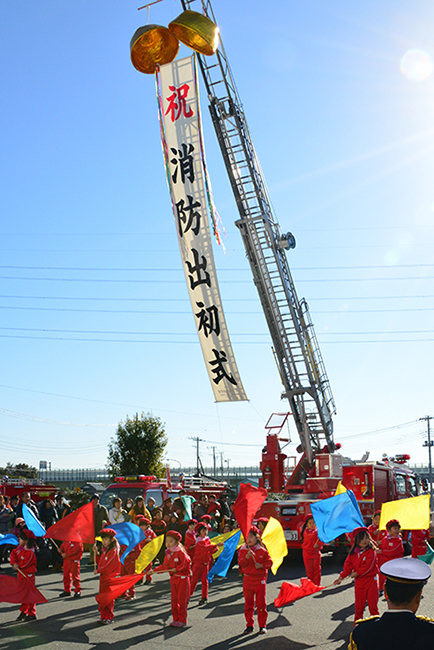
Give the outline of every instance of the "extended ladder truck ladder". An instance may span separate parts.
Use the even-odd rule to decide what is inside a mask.
[[[296,247],[292,233],[282,234],[268,195],[266,185],[249,131],[240,100],[223,46],[221,42],[214,57],[197,56],[207,91],[211,116],[241,218],[236,222],[241,234],[272,340],[284,390],[282,396],[288,399],[307,462],[311,465],[316,455],[326,444],[330,452],[334,451],[332,416],[336,411],[332,393],[306,301],[299,301],[288,264],[285,249]],[[216,23],[210,0],[202,0],[203,13]],[[194,0],[181,0],[184,10],[193,8]]]

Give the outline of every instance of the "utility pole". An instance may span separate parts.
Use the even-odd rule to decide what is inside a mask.
[[[199,476],[200,472],[200,468],[202,464],[201,463],[199,449],[199,443],[204,441],[205,440],[198,438],[200,437],[190,437],[188,438],[196,442],[196,461],[197,473]]]
[[[216,467],[216,449],[218,449],[214,446],[210,447],[208,447],[208,449],[212,449],[213,455],[213,477],[216,478],[217,478]]]
[[[430,510],[434,509],[433,508],[433,499],[432,488],[433,484],[432,469],[432,457],[431,448],[434,444],[434,441],[431,441],[430,428],[430,420],[433,419],[432,416],[425,416],[419,420],[425,420],[427,424],[427,441],[424,442],[424,447],[428,447],[429,465],[429,480],[430,502]]]
[[[223,459],[223,452],[220,452],[221,468],[221,473],[222,479],[224,474]]]

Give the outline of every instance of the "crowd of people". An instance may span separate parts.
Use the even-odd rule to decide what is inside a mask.
[[[117,576],[136,575],[136,562],[145,546],[159,535],[164,535],[165,546],[139,577],[141,581],[150,584],[154,573],[168,573],[170,577],[172,616],[171,626],[182,627],[186,626],[188,602],[200,581],[201,587],[200,605],[207,605],[209,589],[208,574],[213,562],[213,555],[224,543],[212,543],[209,532],[230,533],[237,525],[226,496],[201,495],[197,502],[182,491],[175,499],[168,498],[158,507],[152,497],[145,502],[143,496],[124,502],[116,496],[109,511],[101,504],[98,493],[92,496],[96,542],[90,549],[89,563],[94,565],[94,572],[100,576],[100,595],[106,592],[111,579]],[[333,584],[338,585],[348,576],[354,580],[355,602],[355,622],[362,618],[367,604],[371,615],[379,616],[378,601],[383,591],[393,598],[396,590],[391,582],[399,580],[388,573],[390,561],[398,561],[405,556],[399,521],[388,521],[385,532],[379,529],[380,512],[376,512],[369,527],[358,527],[347,535],[351,546],[342,570]],[[0,534],[11,532],[20,540],[17,547],[0,546],[2,562],[10,552],[10,563],[17,570],[19,579],[33,582],[48,540],[36,536],[26,526],[22,511],[24,502],[46,529],[71,512],[62,495],[56,495],[55,503],[46,498],[36,506],[27,492],[20,499],[0,497]],[[272,560],[261,538],[268,521],[262,516],[250,530],[235,559],[243,579],[244,610],[246,623],[245,635],[254,630],[254,612],[256,607],[260,635],[267,633],[266,581]],[[63,567],[63,590],[58,597],[81,596],[80,563],[84,550],[83,543],[71,541],[57,542],[53,539],[51,545],[53,570]],[[300,532],[306,575],[316,586],[321,584],[321,551],[323,547],[312,515],[307,514]],[[142,529],[142,539],[120,562],[122,554],[128,550],[126,546],[119,546],[113,526],[127,522]],[[429,531],[411,531],[413,559],[426,554]],[[109,624],[114,618],[114,599],[99,599],[100,624]],[[35,603],[22,603],[17,621],[36,620]],[[122,596],[127,600],[135,599],[135,586],[131,583]],[[188,520],[187,505],[191,506],[192,517]]]

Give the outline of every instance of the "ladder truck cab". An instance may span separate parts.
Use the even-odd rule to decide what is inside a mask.
[[[337,453],[330,453],[326,447],[316,454],[312,466],[307,465],[304,453],[296,465],[289,471],[285,470],[286,455],[281,451],[280,442],[288,442],[288,438],[281,438],[278,433],[268,433],[266,446],[263,450],[260,466],[262,474],[258,484],[269,491],[268,498],[258,512],[256,517],[274,517],[279,520],[283,528],[288,547],[294,549],[301,548],[300,532],[306,515],[310,513],[311,504],[334,495],[340,481],[345,488],[353,490],[366,524],[371,523],[374,512],[381,509],[382,503],[389,501],[418,495],[419,487],[415,475],[405,463],[410,458],[407,454],[391,458],[385,457],[380,461],[368,461],[369,453],[365,454],[363,459],[354,461]],[[345,543],[344,539],[334,540],[330,546],[335,547]],[[404,539],[409,536],[404,532]]]

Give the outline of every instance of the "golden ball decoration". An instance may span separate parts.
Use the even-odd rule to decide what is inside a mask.
[[[131,60],[135,68],[139,71],[146,74],[154,74],[157,65],[162,65],[172,62],[175,58],[179,49],[179,40],[164,26],[150,24],[137,29],[132,38],[130,44]]]
[[[217,49],[219,40],[219,28],[207,17],[200,13],[190,10],[186,10],[169,24],[169,29],[174,36],[181,42],[200,54],[211,55],[215,53]]]

